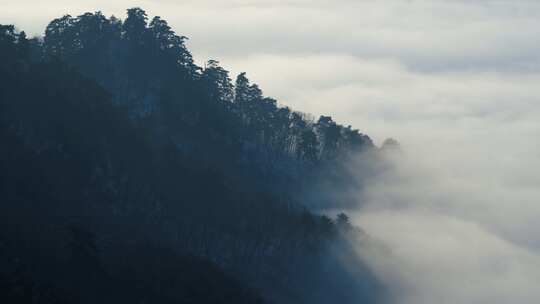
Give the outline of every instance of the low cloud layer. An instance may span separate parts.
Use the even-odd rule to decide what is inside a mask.
[[[368,232],[371,236],[384,250],[371,250],[362,245],[357,248],[381,279],[391,287],[391,303],[417,304],[440,303],[495,303],[537,303],[540,298],[540,293],[537,286],[540,279],[540,238],[536,232],[540,227],[538,220],[540,213],[538,180],[534,180],[535,169],[539,163],[531,159],[510,159],[516,156],[511,148],[499,149],[494,157],[487,149],[480,153],[470,146],[461,146],[448,151],[426,149],[409,151],[392,156],[389,161],[394,165],[381,175],[371,179],[367,191],[361,194],[363,206],[353,214],[354,221]]]
[[[391,288],[390,303],[413,304],[440,303],[444,304],[463,303],[491,303],[495,304],[516,303],[537,303],[540,295],[537,285],[540,279],[540,259],[538,255],[499,237],[475,222],[434,212],[413,210],[369,212],[363,213],[357,220],[363,223],[364,228],[389,248],[389,252],[371,256],[367,259],[377,274]]]
[[[379,143],[387,137],[397,138],[403,146],[403,154],[392,159],[393,169],[370,179],[369,192],[359,194],[359,210],[352,210],[354,221],[387,249],[384,254],[367,254],[365,248],[359,248],[380,278],[389,285],[395,303],[450,303],[454,304],[485,303],[539,303],[540,272],[540,173],[540,3],[533,1],[316,1],[291,0],[231,1],[126,1],[0,0],[0,23],[13,23],[33,34],[39,34],[50,19],[68,13],[76,15],[86,11],[102,10],[106,15],[124,16],[125,7],[142,6],[151,15],[161,15],[179,33],[190,37],[189,45],[199,62],[212,58],[220,60],[223,66],[235,73],[244,71],[271,96],[278,98],[282,104],[317,115],[332,115],[336,121],[358,128]]]

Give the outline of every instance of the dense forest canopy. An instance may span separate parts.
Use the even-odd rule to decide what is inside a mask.
[[[46,28],[44,37],[30,38],[10,25],[0,25],[0,142],[0,187],[1,203],[0,244],[2,263],[0,267],[1,298],[28,304],[32,297],[39,303],[108,303],[119,302],[182,303],[373,303],[378,297],[379,284],[356,255],[347,238],[361,233],[343,213],[335,219],[312,212],[318,208],[341,206],[347,195],[323,194],[329,186],[342,193],[349,187],[362,187],[349,173],[346,162],[360,154],[370,156],[369,161],[377,161],[378,150],[369,137],[350,127],[342,126],[326,115],[312,121],[307,115],[279,105],[241,72],[234,81],[217,60],[210,60],[202,67],[197,66],[185,44],[187,37],[177,35],[161,17],[149,18],[141,8],[131,8],[124,21],[98,12],[54,19]]]

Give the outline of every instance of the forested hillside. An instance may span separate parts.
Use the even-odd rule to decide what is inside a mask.
[[[376,162],[378,150],[369,137],[324,115],[315,120],[278,104],[242,73],[234,79],[214,60],[209,60],[203,67],[197,66],[185,45],[186,37],[175,34],[166,21],[154,16],[150,21],[142,9],[132,8],[124,20],[95,13],[57,18],[47,26],[44,37],[30,38],[12,26],[0,26],[0,258],[0,303],[376,303],[381,287],[348,244],[349,237],[363,233],[351,225],[343,213],[336,220],[316,212],[320,208],[337,207],[348,203],[347,188],[363,186],[348,171],[347,161],[361,154]]]

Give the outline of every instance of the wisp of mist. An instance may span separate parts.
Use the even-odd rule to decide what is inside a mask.
[[[390,302],[395,303],[415,304],[442,303],[496,303],[537,303],[540,298],[540,238],[538,234],[540,213],[540,185],[537,171],[540,166],[538,148],[534,146],[535,138],[526,132],[526,122],[489,124],[478,120],[486,135],[478,137],[475,131],[455,125],[453,131],[443,130],[460,136],[435,138],[420,145],[403,146],[401,152],[390,152],[385,156],[392,166],[379,176],[367,178],[369,184],[359,196],[359,209],[354,214],[354,222],[365,230],[384,250],[374,250],[361,243],[357,248],[375,272],[391,291]]]

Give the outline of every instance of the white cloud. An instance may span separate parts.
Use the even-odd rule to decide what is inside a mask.
[[[415,211],[376,212],[363,212],[358,219],[368,231],[376,231],[378,238],[391,248],[391,252],[369,256],[368,259],[380,278],[392,286],[392,303],[415,304],[429,304],[433,303],[450,304],[458,303],[463,304],[490,303],[496,304],[517,303],[537,303],[540,295],[537,284],[540,279],[540,257],[487,231],[475,223],[458,218],[444,216],[436,213]]]

